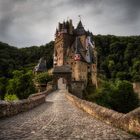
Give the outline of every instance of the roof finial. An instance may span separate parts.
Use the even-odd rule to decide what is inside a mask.
[[[81,15],[78,15],[79,19],[80,22],[81,20]]]

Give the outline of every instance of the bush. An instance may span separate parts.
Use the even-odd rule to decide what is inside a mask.
[[[103,82],[101,88],[98,89],[93,93],[89,95],[90,100],[95,102],[100,105],[110,108],[119,112],[126,113],[138,107],[139,102],[138,95],[135,93],[134,93],[132,84],[129,82],[124,80],[122,81],[119,80],[115,82]]]
[[[14,94],[6,94],[4,98],[5,101],[14,101],[19,100],[17,96]]]
[[[40,84],[48,84],[46,83],[52,80],[52,76],[47,73],[49,72],[42,72],[44,73],[37,74],[35,77],[35,82],[39,83]]]

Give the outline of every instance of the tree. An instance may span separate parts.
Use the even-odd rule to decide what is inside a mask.
[[[47,73],[49,72],[42,72],[44,73],[37,74],[35,77],[35,82],[41,84],[48,84],[46,83],[52,80],[52,76]]]
[[[131,69],[132,80],[135,82],[139,82],[140,80],[140,61],[139,60],[135,60],[133,63],[133,65]]]
[[[129,73],[120,71],[118,73],[117,71],[116,78],[119,80],[130,80],[131,76],[130,77]]]
[[[35,89],[32,79],[33,78],[32,71],[31,71],[24,73],[23,71],[19,71],[17,70],[13,72],[13,79],[10,79],[8,82],[7,90],[7,94],[11,94],[9,95],[13,94],[18,95],[16,96],[20,99],[24,99],[26,98],[31,94],[35,93]]]
[[[130,82],[123,80],[117,80],[113,83],[114,82],[103,82],[101,87],[100,88],[96,90],[96,92],[89,96],[92,98],[90,100],[95,102],[100,105],[110,108],[119,112],[126,113],[138,107],[139,103],[138,95],[135,93],[134,93],[132,84]]]
[[[115,82],[116,92],[115,90],[114,94],[112,94],[113,101],[112,108],[117,111],[119,112],[126,113],[136,108],[137,106],[138,108],[139,103],[138,94],[134,93],[132,84],[129,82],[125,80],[121,81],[117,81]]]
[[[5,77],[0,77],[0,99],[2,99],[3,101],[5,94],[6,90],[7,80]]]

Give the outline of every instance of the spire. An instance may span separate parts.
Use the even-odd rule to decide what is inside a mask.
[[[82,35],[86,33],[86,32],[81,21],[82,20],[80,20],[77,26],[76,31],[77,36],[78,35]]]
[[[81,20],[80,20],[77,26],[77,30],[78,29],[84,28],[82,24]]]
[[[55,36],[57,36],[58,32],[58,29],[56,28]]]

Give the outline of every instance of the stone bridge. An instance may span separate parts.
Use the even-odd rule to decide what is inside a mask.
[[[106,124],[105,123],[101,121],[96,119],[78,108],[67,99],[65,95],[67,91],[65,89],[65,85],[60,84],[62,88],[50,94],[46,97],[46,102],[43,104],[29,111],[21,113],[12,117],[0,119],[0,140],[50,140],[54,139],[59,140],[72,140],[76,139],[91,140],[123,140],[134,139],[132,140],[138,139],[138,138],[126,132],[119,129]]]

